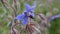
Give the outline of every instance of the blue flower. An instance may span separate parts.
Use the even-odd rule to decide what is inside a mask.
[[[25,26],[28,22],[28,17],[30,16],[34,17],[34,10],[36,7],[36,3],[35,1],[33,6],[28,5],[30,4],[25,4],[26,9],[24,13],[17,15],[15,19],[20,20],[18,21],[22,20],[22,25]]]
[[[48,19],[48,21],[51,21],[57,18],[60,18],[60,14],[53,16]]]

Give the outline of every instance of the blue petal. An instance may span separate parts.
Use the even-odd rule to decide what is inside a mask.
[[[25,26],[28,22],[28,17],[25,17],[22,22],[22,25]]]
[[[60,17],[60,14],[53,16],[48,19],[50,21]]]
[[[34,13],[31,13],[31,16],[34,17],[35,16]]]
[[[30,4],[25,4],[26,10],[25,12],[29,13],[27,12],[33,12],[35,10],[37,3],[37,1],[36,3],[35,1],[33,6],[28,5]]]
[[[23,14],[19,14],[18,17],[17,15],[15,19],[20,20],[22,20],[23,19],[25,15]]]
[[[34,4],[31,8],[31,10],[34,10],[36,8],[37,4],[37,2],[34,2]]]
[[[27,12],[31,9],[30,5],[28,4],[24,4],[26,8]]]

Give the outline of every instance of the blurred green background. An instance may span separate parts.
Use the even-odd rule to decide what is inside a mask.
[[[60,0],[17,0],[18,7],[17,8],[17,12],[16,10],[17,14],[17,15],[23,12],[25,9],[24,3],[30,3],[28,4],[33,5],[34,1],[37,1],[38,3],[38,4],[35,10],[36,13],[42,13],[48,18],[54,15],[59,14],[60,14]],[[1,2],[0,0],[0,34],[9,34],[11,32],[11,28],[8,26],[11,21],[13,18],[12,13],[13,15],[12,9],[10,9],[8,5],[4,5],[8,7],[6,9]],[[60,18],[56,19],[51,21],[51,27],[49,29],[49,34],[60,34]],[[8,0],[10,4],[14,7],[13,4],[14,6],[13,1],[13,0]],[[5,3],[4,2],[4,4],[5,4]],[[15,6],[15,8],[16,8],[16,7]]]

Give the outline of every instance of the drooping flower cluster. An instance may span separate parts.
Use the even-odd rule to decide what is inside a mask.
[[[22,20],[22,24],[23,26],[27,24],[28,22],[28,17],[34,18],[34,10],[36,7],[36,3],[35,1],[33,6],[31,6],[28,4],[24,4],[26,8],[26,11],[25,9],[24,13],[17,15],[15,19],[20,20],[18,21]]]

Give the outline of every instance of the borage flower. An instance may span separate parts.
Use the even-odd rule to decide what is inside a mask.
[[[17,15],[15,19],[20,20],[18,21],[22,20],[22,25],[25,26],[28,22],[28,17],[32,16],[30,17],[34,18],[34,10],[36,7],[36,3],[35,1],[33,6],[28,5],[30,4],[25,4],[26,10],[25,9],[24,13],[18,15],[18,17]]]

